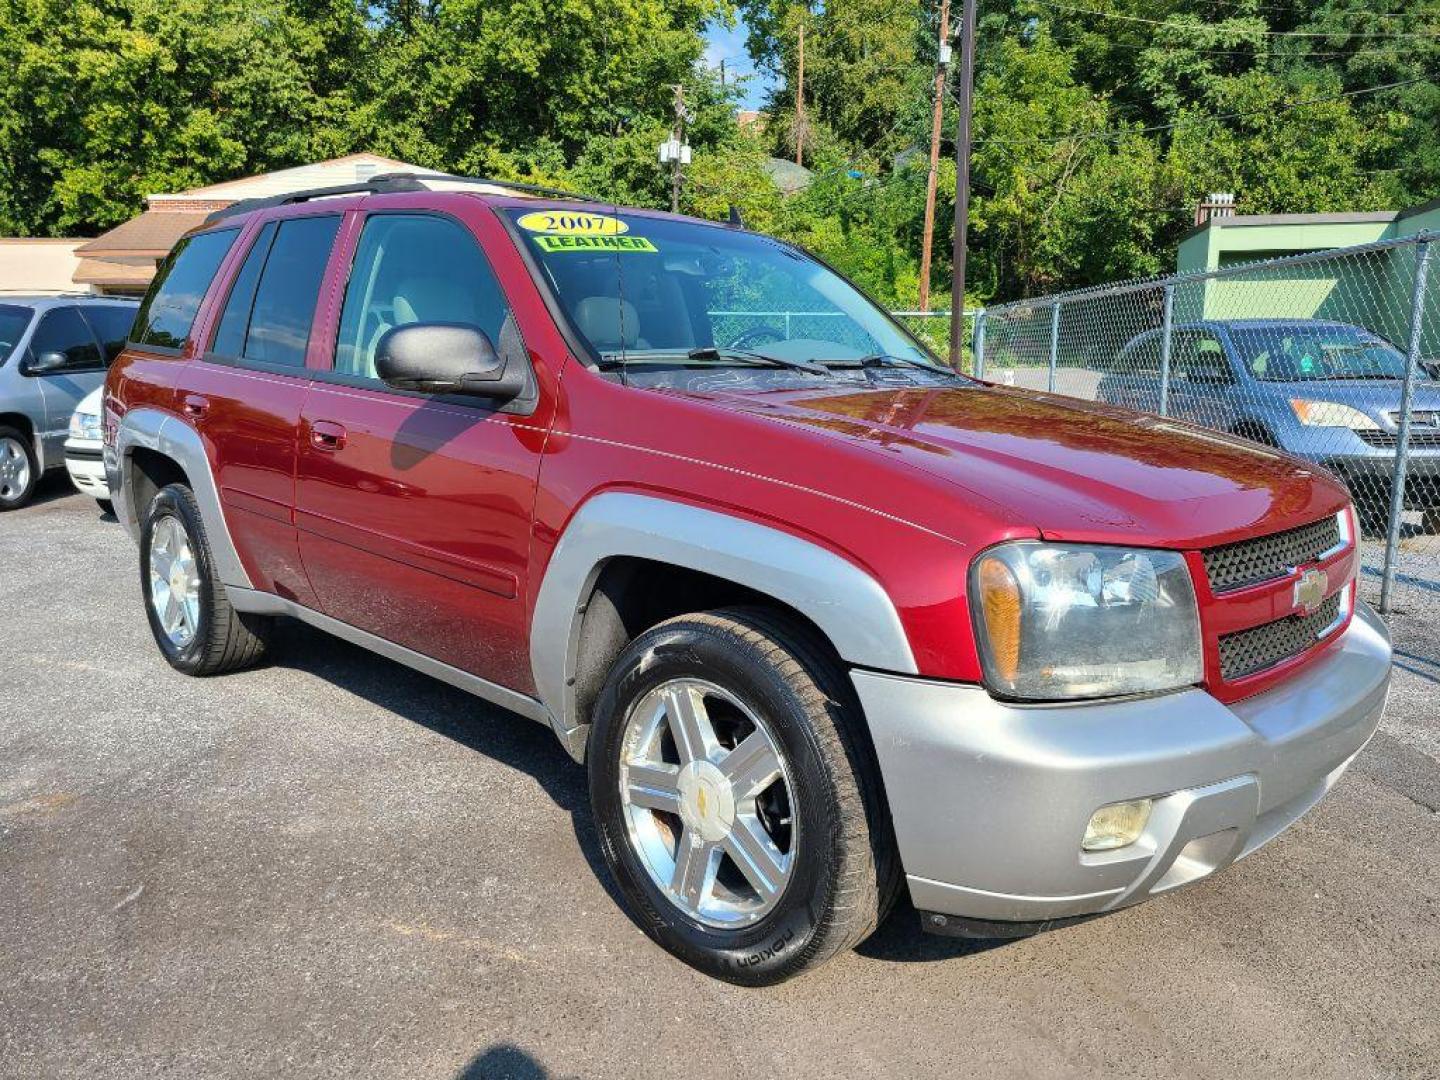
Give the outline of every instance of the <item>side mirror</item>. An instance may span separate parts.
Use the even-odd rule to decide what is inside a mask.
[[[523,370],[509,371],[485,333],[475,326],[459,323],[423,322],[397,326],[386,332],[378,342],[375,361],[377,374],[388,385],[397,389],[437,394],[467,394],[505,402],[523,393],[526,384]]]
[[[41,374],[60,370],[67,366],[68,359],[65,353],[58,351],[47,351],[32,356],[25,366],[25,374]]]

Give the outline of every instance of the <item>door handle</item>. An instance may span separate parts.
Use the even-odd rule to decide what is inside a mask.
[[[188,393],[184,398],[182,404],[183,411],[186,415],[197,419],[203,417],[209,410],[210,404],[209,400],[202,396]]]
[[[332,452],[343,448],[346,440],[346,429],[338,423],[320,420],[310,423],[310,441],[313,447],[323,451]]]

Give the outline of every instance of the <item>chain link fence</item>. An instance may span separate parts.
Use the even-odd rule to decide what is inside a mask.
[[[1387,614],[1396,609],[1440,621],[1440,272],[1434,235],[1423,233],[1391,241],[1230,266],[1215,271],[1128,282],[1000,305],[981,312],[972,331],[976,373],[985,379],[1138,409],[1236,434],[1315,462],[1341,477],[1352,492],[1363,537],[1361,591]]]

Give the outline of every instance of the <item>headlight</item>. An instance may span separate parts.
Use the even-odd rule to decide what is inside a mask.
[[[102,439],[102,429],[99,414],[77,413],[72,414],[69,426],[69,434],[72,438],[98,441]]]
[[[1372,418],[1354,408],[1333,402],[1298,399],[1291,399],[1290,404],[1293,412],[1302,425],[1310,426],[1343,427],[1355,430],[1377,430],[1379,426]]]
[[[974,564],[971,577],[971,602],[987,684],[1001,696],[1052,701],[1170,690],[1202,681],[1203,667],[1198,609],[1189,570],[1179,553],[1114,547],[1017,542],[1000,545],[984,553]]]

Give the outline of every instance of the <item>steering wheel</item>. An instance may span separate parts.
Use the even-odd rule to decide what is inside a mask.
[[[739,349],[748,349],[768,341],[785,341],[785,333],[777,328],[768,324],[762,324],[745,331],[731,341],[728,347]]]

